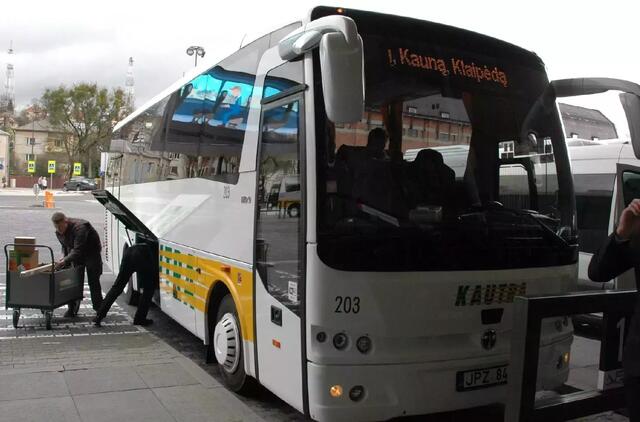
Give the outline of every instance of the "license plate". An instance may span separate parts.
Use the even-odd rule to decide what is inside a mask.
[[[507,383],[507,365],[456,372],[456,391],[461,392],[499,385]]]

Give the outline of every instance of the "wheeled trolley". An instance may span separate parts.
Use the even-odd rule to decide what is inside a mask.
[[[9,260],[9,248],[15,248],[16,244],[11,243],[4,246],[4,250],[6,261],[6,292],[5,309],[13,308],[13,325],[16,329],[22,308],[40,309],[45,317],[46,330],[50,330],[53,310],[63,305],[73,303],[73,311],[74,315],[78,312],[80,304],[83,298],[84,272],[84,267],[73,267],[61,270],[38,273],[27,277],[20,277],[20,271],[10,271]],[[51,259],[52,269],[54,264],[54,256],[53,251],[50,247],[43,245],[33,245],[34,248],[48,249]]]

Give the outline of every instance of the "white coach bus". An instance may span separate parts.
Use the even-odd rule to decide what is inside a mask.
[[[155,242],[159,249],[160,292],[157,300],[162,310],[205,342],[210,360],[217,361],[228,388],[238,392],[256,380],[298,410],[316,420],[377,420],[480,406],[505,401],[514,295],[565,292],[575,287],[578,257],[573,182],[555,96],[603,89],[604,80],[549,83],[542,62],[535,54],[507,43],[461,29],[415,19],[318,6],[303,20],[263,36],[221,61],[199,68],[116,125],[107,174],[107,190],[95,194],[113,215],[107,223],[107,259],[116,270],[123,249],[134,241]],[[538,388],[547,389],[561,385],[567,378],[572,329],[566,319],[544,323],[540,354]],[[280,213],[269,198],[285,180],[297,180],[296,213]],[[524,169],[526,190],[515,192],[500,180],[505,166]],[[452,168],[437,148],[462,146],[467,154]],[[502,142],[512,142],[514,156],[498,154]],[[427,147],[408,162],[402,158],[407,150]],[[543,188],[530,181],[535,177],[547,178]],[[457,115],[464,115],[469,123],[460,125]],[[456,108],[444,111],[445,100]]]

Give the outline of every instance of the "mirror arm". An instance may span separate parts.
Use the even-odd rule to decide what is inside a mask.
[[[356,48],[359,44],[359,39],[355,22],[351,18],[344,16],[337,16],[327,16],[310,22],[302,27],[295,30],[283,38],[278,45],[278,50],[280,57],[284,60],[291,60],[318,46],[323,35],[330,33],[341,33],[349,47]]]
[[[552,81],[550,84],[554,92],[556,97],[561,97],[587,95],[602,93],[611,90],[617,90],[633,94],[640,96],[640,85],[635,83],[623,80],[611,78],[576,78],[574,79],[565,79]]]

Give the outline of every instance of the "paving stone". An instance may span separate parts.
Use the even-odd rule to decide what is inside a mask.
[[[131,390],[133,391],[114,392],[84,395],[74,396],[73,398],[81,418],[83,421],[100,422],[127,421],[144,422],[175,422],[175,419],[171,416],[160,402],[150,390]]]
[[[3,401],[0,402],[0,422],[33,422],[37,421],[58,422],[81,422],[72,398],[70,397],[58,397],[56,398],[49,398]]]
[[[98,368],[69,371],[64,371],[64,378],[69,388],[71,395],[87,394],[142,389],[147,387],[142,379],[136,372],[135,368],[130,367],[110,368]]]
[[[35,399],[39,398],[69,396],[69,391],[65,383],[62,373],[56,372],[35,372],[33,373],[21,373],[7,374],[3,375],[0,384],[0,401],[6,401],[26,399]]]
[[[153,391],[166,408],[178,422],[249,422],[262,420],[245,406],[231,393],[227,390],[222,388],[204,389],[199,386],[181,386],[177,387],[155,388]]]

